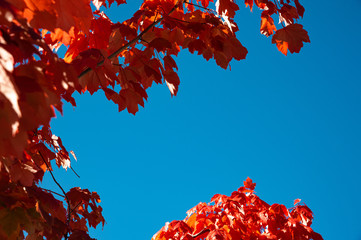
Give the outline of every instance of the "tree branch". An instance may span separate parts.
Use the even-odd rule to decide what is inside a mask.
[[[151,24],[138,35],[133,39],[127,43],[122,46],[106,58],[111,59],[118,55],[121,52],[130,46],[134,43],[135,43],[142,38],[142,36],[146,33],[156,25],[161,22],[164,18],[162,15],[162,17],[155,21]],[[168,13],[167,15],[169,15],[177,9],[180,2],[185,2],[185,0],[179,0],[174,6]],[[92,70],[90,67],[88,67],[82,72],[78,75],[78,79],[82,77]],[[97,67],[98,67],[104,64],[104,60],[98,62]]]
[[[69,236],[68,237],[69,232],[70,220],[70,211],[71,211],[70,207],[70,203],[69,199],[66,194],[63,188],[62,187],[55,178],[52,172],[49,167],[49,166],[45,160],[45,159],[39,150],[38,152],[50,173],[52,177],[54,182],[56,183],[63,193],[65,197],[68,206],[67,215],[67,231],[64,235],[65,240],[67,240]]]

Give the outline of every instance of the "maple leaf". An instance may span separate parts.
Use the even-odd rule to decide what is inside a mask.
[[[111,22],[104,14],[97,18],[92,20],[91,23],[91,28],[92,32],[89,38],[89,46],[93,48],[100,49],[106,49],[109,43],[109,38],[112,31],[111,28]]]
[[[205,48],[206,47],[204,42],[203,41],[199,39],[195,39],[195,40],[190,41],[187,47],[188,47],[189,51],[189,52],[194,53],[194,51],[197,51],[199,56],[201,54],[202,54]]]
[[[284,22],[286,26],[290,24],[293,24],[295,20],[299,18],[299,16],[298,12],[296,8],[288,4],[284,4],[281,9],[280,12],[280,21],[282,21]]]
[[[243,182],[245,187],[250,189],[253,190],[255,189],[256,183],[253,183],[251,179],[249,177],[246,179],[247,180]]]
[[[297,12],[299,16],[303,17],[305,10],[305,9],[299,2],[299,0],[296,0],[294,1],[297,9]]]
[[[55,11],[53,9],[50,11],[40,11],[36,10],[30,14],[28,14],[33,16],[31,17],[28,16],[28,18],[31,18],[30,23],[30,25],[34,27],[35,28],[41,28],[47,29],[51,31],[54,31],[56,27],[56,24],[57,20]],[[31,11],[25,11],[25,15],[26,14]]]
[[[13,1],[12,4],[13,4],[18,8],[22,10],[23,10],[23,16],[30,22],[31,26],[35,27],[36,28],[45,28],[49,30],[54,30],[56,26],[57,16],[56,18],[57,13],[53,7],[53,2],[49,0],[38,1],[32,0],[28,0],[23,2],[19,1]]]
[[[79,0],[75,1],[71,0],[56,0],[54,8],[59,15],[57,19],[56,26],[61,29],[67,32],[73,27],[77,28],[87,34],[91,25],[91,21],[93,17],[90,5],[90,0]]]
[[[54,32],[51,32],[50,37],[53,42],[60,42],[60,44],[68,45],[70,44],[72,39],[75,37],[74,28],[75,27],[71,27],[69,31],[68,32],[63,30],[59,28],[55,28]]]
[[[210,1],[213,2],[213,0],[201,0],[201,2],[203,6],[203,7],[207,8],[209,4]]]
[[[35,64],[31,65],[22,65],[16,68],[14,72],[14,78],[15,82],[18,87],[21,94],[20,95],[19,104],[22,110],[23,114],[21,123],[20,127],[23,129],[32,129],[37,128],[40,124],[47,125],[51,118],[55,116],[54,110],[52,106],[57,105],[61,105],[60,97],[55,94],[51,89],[45,87],[47,82],[46,78],[46,74],[42,70],[42,69]],[[29,117],[31,116],[37,116],[37,118]],[[41,66],[41,63],[38,64]]]
[[[19,118],[22,116],[18,102],[19,98],[18,91],[16,87],[12,76],[14,60],[13,56],[7,51],[4,48],[0,47],[0,86],[1,84],[0,93],[0,98],[3,103],[0,109],[1,115],[0,121],[2,122],[1,126],[3,126],[0,131],[0,137],[5,139],[15,135],[18,129],[19,123]],[[0,42],[4,40],[0,36]],[[11,132],[7,132],[10,130],[11,128]]]
[[[144,107],[144,102],[142,96],[134,90],[130,88],[126,88],[128,89],[121,89],[121,92],[120,90],[119,94],[125,101],[125,102],[128,112],[134,115],[135,115],[136,112],[138,112],[138,104]]]
[[[217,0],[216,4],[216,9],[217,13],[223,17],[225,16],[230,18],[234,18],[235,14],[236,11],[240,9],[239,8],[237,4],[232,0]]]
[[[166,55],[163,59],[164,61],[165,69],[171,69],[175,68],[177,71],[178,69],[177,65],[173,58],[169,55]]]
[[[155,38],[155,39],[151,41],[148,45],[149,47],[153,47],[154,48],[159,52],[163,52],[167,49],[172,47],[171,43],[166,39],[164,38]]]
[[[32,166],[25,164],[18,163],[11,166],[10,172],[10,176],[12,181],[15,182],[19,181],[23,186],[32,186],[34,179],[34,173],[38,172]]]
[[[178,91],[178,87],[180,83],[180,80],[178,74],[171,69],[167,70],[163,73],[166,83],[170,91],[172,96],[176,96]]]
[[[203,56],[207,61],[213,57],[213,51],[209,48],[208,48],[204,50],[202,54]]]
[[[75,229],[71,234],[68,239],[71,240],[80,240],[78,239],[85,240],[94,240],[94,238],[91,238],[87,232],[79,229]]]
[[[66,221],[66,211],[61,201],[55,199],[53,195],[52,194],[48,192],[44,192],[41,188],[37,187],[33,187],[31,190],[30,195],[33,198],[38,200],[37,211],[44,214],[50,214],[59,221],[63,222],[64,224]]]
[[[88,47],[89,43],[88,38],[86,38],[84,34],[79,34],[74,38],[73,38],[71,43],[66,53],[65,52],[64,61],[68,63],[69,63],[79,55],[79,53],[80,53],[88,49]]]
[[[307,31],[302,28],[304,27],[300,24],[291,24],[281,29],[277,30],[272,39],[272,43],[277,45],[277,48],[285,55],[287,55],[287,50],[288,50],[292,53],[299,53],[300,50],[303,46],[303,42],[310,42],[310,40]]]
[[[227,54],[228,59],[230,59],[235,58],[233,59],[240,60],[245,59],[248,53],[248,51],[241,43],[238,39],[234,37],[230,37],[224,43],[224,53]]]
[[[153,81],[153,80],[157,83],[161,83],[162,79],[162,76],[160,72],[152,67],[151,67],[148,65],[144,65],[144,71],[146,75],[152,79],[148,81],[147,79],[143,79],[142,84],[145,87],[143,88],[147,88],[151,86]]]
[[[253,10],[253,1],[255,0],[245,0],[245,5],[246,7],[249,6],[251,11]]]
[[[302,199],[295,199],[294,201],[294,205],[298,204],[301,200]]]
[[[265,10],[267,6],[267,2],[268,3],[270,2],[267,0],[254,0],[255,5],[260,8],[260,9]]]
[[[24,209],[20,207],[15,207],[17,208],[11,209],[4,208],[0,209],[0,233],[3,232],[7,235],[5,239],[16,239],[21,235],[20,232],[21,231],[20,224],[24,224],[29,222],[29,219]]]
[[[261,21],[261,25],[260,30],[261,34],[262,34],[268,37],[269,36],[273,34],[273,32],[277,30],[275,24],[274,26],[274,21],[267,13],[266,15],[264,11],[262,14]]]
[[[114,103],[118,105],[118,110],[119,112],[123,110],[127,107],[124,97],[120,96],[118,93],[111,89],[107,88],[103,89],[103,90],[108,100],[112,100]]]
[[[70,189],[68,193],[66,194],[68,198],[70,203],[73,207],[74,208],[75,207],[73,214],[77,215],[80,214],[87,217],[90,226],[95,228],[98,224],[102,223],[104,227],[105,222],[104,218],[101,216],[102,208],[97,204],[100,203],[100,199],[98,194],[94,192],[91,192],[87,189],[82,189],[78,187],[74,188]],[[92,210],[90,211],[88,210],[88,206]],[[77,218],[77,216],[74,217]]]

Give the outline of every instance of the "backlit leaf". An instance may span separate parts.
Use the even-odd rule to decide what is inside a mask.
[[[303,26],[299,24],[291,24],[281,29],[277,30],[272,39],[272,43],[276,44],[278,49],[285,55],[287,55],[287,54],[288,49],[291,53],[299,53],[300,50],[303,46],[303,42],[310,42],[310,40],[307,31],[303,29]]]

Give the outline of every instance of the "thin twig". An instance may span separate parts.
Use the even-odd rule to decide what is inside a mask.
[[[134,43],[135,43],[142,38],[142,36],[146,33],[156,25],[161,22],[164,18],[163,16],[156,21],[151,24],[145,29],[136,37],[132,40],[122,46],[106,58],[111,59],[116,56],[121,52],[130,46]],[[92,70],[92,68],[88,67],[82,72],[78,75],[78,78],[80,78]],[[180,4],[180,1],[178,1],[174,6],[168,13],[167,15],[169,15],[177,9],[179,4]],[[98,67],[104,64],[104,60],[98,62],[97,67]]]
[[[70,203],[69,199],[61,185],[58,182],[55,178],[52,172],[49,167],[49,166],[45,160],[45,159],[39,150],[38,152],[50,173],[52,177],[54,182],[56,183],[63,193],[66,199],[67,205],[68,205],[67,216],[67,231],[64,236],[65,240],[69,239],[68,238],[70,222]]]
[[[174,17],[169,16],[169,18],[174,20],[177,21],[187,23],[191,24],[189,23],[196,23],[194,22],[188,21],[179,19]],[[207,24],[207,22],[200,22],[202,23],[198,23],[201,24]]]
[[[70,166],[70,168],[77,177],[80,178],[80,177],[74,169]]]
[[[73,212],[82,202],[81,200],[72,210],[71,208],[71,212]]]
[[[52,193],[61,197],[65,198],[65,196],[51,190],[39,187],[37,187],[45,191]]]

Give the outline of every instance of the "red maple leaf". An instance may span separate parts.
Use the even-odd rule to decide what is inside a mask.
[[[300,24],[291,24],[281,29],[277,30],[275,34],[273,35],[272,42],[274,44],[276,43],[277,47],[283,54],[287,55],[287,50],[288,50],[292,53],[299,53],[300,50],[303,46],[303,42],[310,42],[310,40],[307,31],[302,28],[304,27]]]
[[[217,0],[216,4],[217,8],[217,13],[222,16],[224,15],[231,18],[234,18],[235,14],[236,11],[240,9],[239,8],[237,4],[232,0]]]
[[[250,189],[253,190],[255,189],[256,183],[252,183],[254,182],[248,177],[247,177],[246,181],[243,182],[245,187]]]
[[[148,46],[151,47],[155,48],[158,52],[161,52],[166,50],[167,49],[172,47],[172,45],[167,39],[163,38],[156,38],[150,42]]]
[[[298,0],[296,0],[294,1],[297,9],[297,12],[299,16],[303,17],[305,10],[305,8],[300,4]]]

